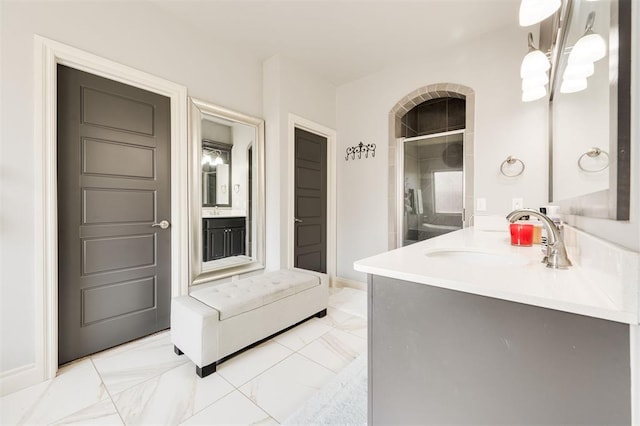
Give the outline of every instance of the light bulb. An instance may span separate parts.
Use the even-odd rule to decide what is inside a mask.
[[[213,159],[212,165],[216,166],[219,165],[224,164],[224,162],[222,158],[218,155],[215,159],[214,161]]]
[[[546,71],[550,69],[550,64],[549,60],[545,54],[539,50],[535,49],[531,49],[523,59],[521,66],[520,74],[522,78],[526,78],[532,75],[538,74]]]
[[[529,77],[522,79],[522,91],[526,91],[533,88],[542,86],[544,87],[548,82],[548,77],[546,73],[538,73],[540,74],[533,75]]]
[[[560,92],[566,94],[578,92],[586,89],[588,84],[586,78],[577,78],[575,79],[563,79],[561,86]]]
[[[594,62],[602,58],[606,55],[607,51],[606,43],[603,37],[589,29],[575,44],[569,56],[568,64],[578,63]]]
[[[522,0],[519,11],[519,22],[520,26],[530,26],[542,21],[550,16],[560,8],[561,4],[561,0]]]
[[[565,69],[563,75],[563,79],[570,79],[585,78],[590,76],[594,74],[594,66],[593,62],[588,62],[582,63],[576,62],[574,63],[569,63]]]
[[[537,86],[523,91],[522,96],[522,101],[524,102],[528,102],[536,100],[543,98],[546,94],[546,88],[543,86]]]
[[[210,155],[206,154],[202,157],[201,164],[202,162],[202,165],[208,164],[212,164],[212,159]]]

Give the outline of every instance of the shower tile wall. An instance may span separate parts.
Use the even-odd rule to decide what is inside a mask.
[[[430,100],[417,105],[402,118],[402,137],[411,137],[427,135],[463,129],[465,128],[465,108],[466,102],[464,99],[452,98],[447,97]]]

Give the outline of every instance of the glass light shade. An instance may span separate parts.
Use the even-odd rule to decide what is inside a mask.
[[[520,72],[522,78],[526,78],[530,76],[544,72],[550,69],[550,62],[546,55],[539,50],[531,50],[523,59]]]
[[[577,41],[571,52],[568,60],[569,64],[576,63],[594,62],[604,57],[607,52],[607,48],[606,43],[603,37],[589,30],[588,30],[586,34]]]
[[[547,94],[545,86],[537,86],[522,92],[522,102],[528,102],[540,99],[544,97]]]
[[[549,82],[548,77],[546,73],[541,73],[522,79],[522,91],[526,91],[533,88],[543,86],[543,87]]]
[[[568,64],[563,74],[563,79],[570,79],[585,78],[590,76],[594,74],[594,66],[593,62],[586,62],[584,63],[578,63]]]
[[[561,4],[561,0],[522,0],[519,11],[519,22],[520,26],[529,26],[540,22],[550,16],[560,8]]]
[[[565,94],[574,93],[581,91],[586,89],[588,84],[586,78],[579,78],[575,79],[563,79],[561,86],[560,92]]]
[[[203,165],[208,164],[212,164],[212,159],[210,155],[206,154],[202,157],[201,164]]]
[[[212,165],[217,166],[223,164],[224,164],[224,162],[222,158],[218,155],[215,159],[214,161],[213,159]]]

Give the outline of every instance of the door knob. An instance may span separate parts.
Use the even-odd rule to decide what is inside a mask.
[[[154,227],[158,227],[164,230],[165,229],[169,228],[170,224],[167,220],[162,220],[161,222],[152,224],[151,226]]]
[[[297,223],[302,223],[303,221],[297,218],[294,218],[294,222]]]

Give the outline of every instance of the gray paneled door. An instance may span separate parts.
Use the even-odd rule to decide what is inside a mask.
[[[294,267],[326,273],[327,239],[327,138],[296,128],[295,133],[295,185],[294,201],[295,205],[294,244]]]
[[[60,364],[165,329],[169,327],[171,288],[170,282],[171,268],[170,229],[162,229],[157,223],[170,218],[170,101],[166,97],[60,65],[58,69],[58,158],[58,290],[59,304],[58,359]]]

